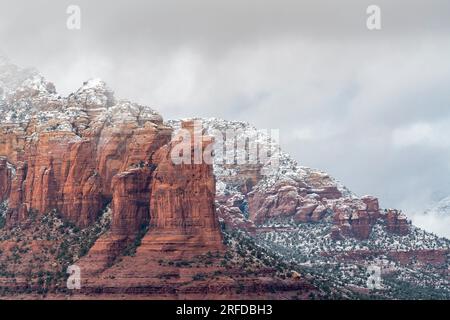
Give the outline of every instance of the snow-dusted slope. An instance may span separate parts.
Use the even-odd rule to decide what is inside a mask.
[[[0,56],[0,98],[3,98],[20,87],[25,80],[30,79],[34,77],[39,75],[36,69],[27,68],[29,69],[20,68],[10,62],[7,58]]]
[[[417,213],[412,217],[414,223],[422,228],[433,232],[441,236],[446,237],[450,239],[450,197],[446,197],[430,206],[425,212]]]
[[[26,128],[32,121],[37,127],[37,131],[69,131],[78,132],[87,128],[87,122],[110,123],[117,123],[137,120],[143,122],[156,119],[162,122],[162,117],[152,108],[134,103],[127,100],[120,100],[116,99],[112,90],[101,79],[91,79],[83,83],[81,87],[67,97],[62,97],[57,94],[54,84],[48,81],[34,69],[23,69],[11,63],[6,58],[0,58],[0,123],[7,126],[13,126],[17,128]]]
[[[273,153],[279,156],[278,166],[235,164],[225,163],[223,154],[219,153],[214,159],[214,170],[216,177],[216,201],[217,211],[221,220],[230,229],[239,232],[246,230],[258,246],[272,253],[284,262],[302,266],[313,278],[322,279],[338,288],[349,288],[358,292],[367,290],[367,268],[374,266],[380,267],[382,271],[381,290],[380,296],[392,298],[427,298],[434,296],[447,299],[450,295],[449,282],[442,270],[448,267],[447,253],[450,248],[450,241],[411,225],[407,234],[392,232],[392,222],[386,218],[386,212],[378,207],[378,199],[368,196],[359,198],[338,181],[323,171],[301,166],[289,155],[280,150],[280,146],[265,135],[259,136],[256,128],[245,122],[224,120],[213,118],[204,119],[196,118],[204,129],[204,134],[216,137],[225,134],[228,130],[237,133],[237,141],[250,138],[263,144],[267,144]],[[364,239],[349,236],[338,238],[333,238],[333,232],[336,228],[336,219],[341,219],[341,215],[349,219],[342,226],[362,225],[368,229],[368,237]],[[312,221],[299,221],[296,216],[311,207],[315,208],[312,217],[320,207],[318,218]],[[381,213],[372,224],[359,219],[364,210],[373,210]],[[326,199],[316,194],[328,188],[339,190]],[[272,209],[265,219],[258,221],[258,213],[264,211],[268,206]],[[449,201],[438,206],[439,212],[450,210],[450,198]],[[177,129],[180,125],[179,120],[172,120],[167,123]],[[246,179],[256,178],[256,183],[247,188]],[[398,221],[406,220],[403,214],[399,212]],[[260,176],[260,171],[264,166],[267,170]],[[403,290],[407,282],[409,289]],[[297,202],[295,206],[290,205]]]
[[[449,216],[450,218],[450,197],[447,197],[441,200],[436,204],[425,212],[425,214],[430,215],[445,216]]]
[[[201,124],[204,130],[204,134],[213,136],[217,139],[218,135],[221,134],[221,140],[229,132],[234,133],[236,141],[240,141],[247,140],[260,146],[264,146],[272,155],[274,162],[267,161],[263,162],[258,159],[259,170],[262,178],[253,189],[265,190],[269,189],[279,182],[294,183],[304,183],[310,180],[314,176],[319,176],[323,178],[321,180],[322,186],[336,186],[339,191],[346,197],[357,197],[339,181],[320,170],[299,165],[290,155],[282,151],[279,142],[272,138],[267,131],[258,129],[249,123],[242,121],[234,121],[215,118],[191,118],[191,120],[196,120]],[[237,164],[238,158],[235,165],[231,165],[225,160],[226,152],[220,153],[216,152],[214,158],[214,172],[217,178],[217,190],[219,194],[224,192],[233,193],[237,192],[234,185],[223,182],[229,177],[238,175],[240,169],[246,165],[241,166]],[[170,120],[166,122],[177,130],[180,126],[180,120]],[[237,158],[240,154],[236,152]]]

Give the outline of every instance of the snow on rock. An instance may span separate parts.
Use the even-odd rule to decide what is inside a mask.
[[[435,215],[440,216],[438,215],[445,216],[450,216],[450,197],[447,197],[441,200],[436,204],[425,212],[425,214],[430,215]]]
[[[69,131],[78,133],[98,123],[106,122],[110,125],[117,123],[136,122],[140,127],[148,121],[162,123],[163,119],[154,109],[124,100],[117,100],[112,90],[100,78],[90,79],[82,84],[80,88],[67,97],[61,97],[57,93],[54,85],[33,69],[22,69],[9,62],[6,58],[0,58],[0,123],[16,130],[23,130],[31,124],[36,126],[36,132],[53,131]]]

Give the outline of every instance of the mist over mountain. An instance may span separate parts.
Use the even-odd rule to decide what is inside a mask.
[[[380,198],[385,207],[402,208],[418,217],[434,202],[448,195],[450,189],[449,150],[449,101],[447,84],[450,80],[448,57],[450,53],[448,3],[444,1],[378,1],[382,10],[383,28],[377,33],[366,29],[366,8],[371,3],[349,0],[332,3],[328,1],[266,1],[263,7],[252,0],[244,5],[236,0],[218,4],[203,0],[196,0],[181,4],[170,1],[79,1],[82,14],[81,30],[68,30],[66,26],[68,1],[59,1],[51,5],[42,0],[30,2],[3,0],[8,10],[0,11],[0,49],[18,65],[36,67],[56,84],[60,95],[65,96],[76,90],[87,79],[100,77],[114,89],[117,96],[157,108],[168,119],[192,117],[212,117],[250,122],[258,128],[280,129],[282,147],[304,165],[322,169],[336,177],[358,194],[370,193]]]
[[[3,89],[0,99],[0,284],[0,294],[8,297],[22,295],[29,298],[42,294],[57,298],[135,298],[213,299],[242,297],[260,299],[288,297],[295,299],[355,299],[370,298],[393,299],[449,299],[448,274],[450,241],[412,224],[406,211],[384,207],[377,197],[369,195],[360,196],[327,172],[301,165],[277,143],[248,122],[215,118],[191,117],[180,120],[166,120],[154,108],[119,98],[105,82],[97,78],[84,81],[78,89],[65,96],[58,95],[54,85],[37,72],[15,66],[3,59],[1,68]],[[278,159],[274,167],[269,160],[254,163],[224,162],[220,152],[215,154],[213,163],[192,161],[196,153],[190,153],[188,163],[176,164],[172,158],[174,150],[206,150],[221,138],[226,140],[228,130],[238,134],[233,139],[256,142]],[[76,265],[83,273],[80,291],[75,294],[66,285],[68,268]],[[374,288],[368,270],[374,266],[379,267],[381,285]],[[179,140],[176,133],[182,128],[190,138]],[[202,133],[199,146],[190,137],[197,132]],[[237,141],[227,141],[234,147]]]

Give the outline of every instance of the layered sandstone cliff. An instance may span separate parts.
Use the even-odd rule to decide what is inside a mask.
[[[12,174],[13,174],[12,170],[12,166],[10,166],[8,162],[6,157],[0,157],[0,202],[2,202],[7,199],[8,199],[10,194],[11,188]]]
[[[215,188],[215,182],[211,164],[201,163],[195,165],[192,152],[188,163],[175,164],[170,156],[174,145],[192,150],[197,147],[203,150],[212,142],[206,140],[196,147],[191,140],[185,141],[174,140],[160,148],[147,162],[140,163],[138,168],[131,169],[116,175],[113,179],[113,197],[111,230],[97,241],[87,256],[80,261],[80,265],[85,269],[98,272],[103,271],[116,259],[121,256],[126,248],[140,237],[140,245],[137,249],[136,257],[132,263],[136,265],[146,259],[155,259],[162,254],[168,255],[175,259],[192,257],[210,252],[224,251],[221,234],[214,206]],[[191,122],[184,122],[183,128],[192,131]],[[146,225],[150,225],[147,232]]]
[[[7,133],[1,138],[2,154],[16,169],[17,173],[12,182],[7,221],[8,225],[18,225],[32,213],[42,214],[54,209],[61,213],[65,218],[81,227],[85,227],[93,223],[102,209],[113,198],[112,181],[114,176],[139,163],[148,161],[154,152],[169,141],[172,130],[164,125],[160,116],[150,108],[123,101],[116,101],[112,92],[101,81],[95,80],[88,81],[75,93],[66,98],[57,97],[52,85],[39,76],[34,75],[20,86],[7,94],[4,100],[2,131]]]
[[[214,209],[215,183],[211,165],[201,164],[189,164],[173,165],[169,153],[176,142],[170,142],[173,130],[164,124],[161,116],[150,108],[125,101],[117,100],[111,90],[100,80],[86,81],[81,88],[66,98],[58,97],[53,85],[34,72],[28,72],[12,67],[12,76],[25,78],[2,91],[1,110],[2,115],[0,149],[0,200],[8,200],[6,223],[10,228],[27,222],[30,217],[41,216],[54,210],[68,221],[82,228],[93,224],[107,204],[111,202],[112,214],[111,230],[93,246],[92,251],[106,253],[108,263],[114,260],[126,246],[133,242],[142,230],[151,220],[151,231],[149,236],[144,238],[143,246],[160,251],[167,247],[173,248],[190,249],[197,253],[222,250],[222,239]],[[191,141],[184,141],[190,147]]]
[[[357,197],[327,173],[300,166],[275,143],[245,123],[206,118],[198,129],[193,120],[163,122],[162,117],[151,108],[118,99],[101,80],[90,80],[68,97],[59,97],[54,86],[34,71],[0,65],[0,175],[0,217],[7,225],[0,233],[0,287],[28,289],[30,284],[39,289],[40,279],[28,279],[36,263],[46,272],[61,276],[69,264],[76,264],[83,273],[83,294],[123,294],[181,298],[236,297],[243,291],[250,297],[267,297],[279,290],[303,299],[310,293],[324,294],[310,281],[313,276],[302,269],[305,261],[319,269],[329,263],[334,266],[342,257],[353,257],[364,268],[370,255],[385,256],[402,264],[431,264],[443,269],[448,265],[448,243],[414,228],[399,210],[380,208],[377,197]],[[226,160],[221,152],[214,152],[214,162],[196,162],[195,155],[204,152],[218,141],[227,140],[220,134],[228,130],[235,131],[238,141],[224,141],[233,147],[243,141],[258,142],[273,155],[279,155],[277,164],[241,162],[240,154]],[[180,150],[188,154],[180,164],[172,158]],[[188,140],[175,134],[179,128],[189,132]],[[368,243],[378,248],[358,248]],[[9,79],[1,78],[6,67]],[[191,139],[198,133],[201,140]],[[52,284],[55,291],[57,279]]]

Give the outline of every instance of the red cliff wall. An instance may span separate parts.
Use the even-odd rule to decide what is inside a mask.
[[[64,217],[81,227],[86,227],[94,221],[105,204],[112,199],[113,190],[111,184],[114,176],[131,166],[148,161],[152,153],[169,140],[171,130],[160,123],[147,123],[142,129],[136,124],[127,124],[103,128],[95,133],[88,132],[85,136],[81,137],[72,132],[66,131],[40,132],[35,138],[28,142],[25,148],[23,166],[28,169],[21,171],[13,188],[9,207],[11,219],[7,223],[12,224],[19,223],[25,219],[31,211],[42,214],[54,209],[58,210]]]
[[[215,193],[215,182],[212,165],[204,163],[194,165],[194,148],[200,148],[202,152],[211,141],[205,138],[200,145],[194,145],[193,141],[184,141],[180,143],[187,143],[191,149],[191,164],[173,164],[170,153],[175,142],[161,148],[155,155],[154,160],[158,165],[153,177],[150,201],[151,226],[149,232],[143,240],[140,250],[155,250],[159,251],[190,250],[198,254],[223,249],[222,238],[217,219],[214,205]],[[194,133],[192,122],[184,122],[182,127]]]
[[[0,202],[1,202],[9,198],[11,187],[12,174],[11,170],[8,166],[8,163],[6,157],[0,157]]]

